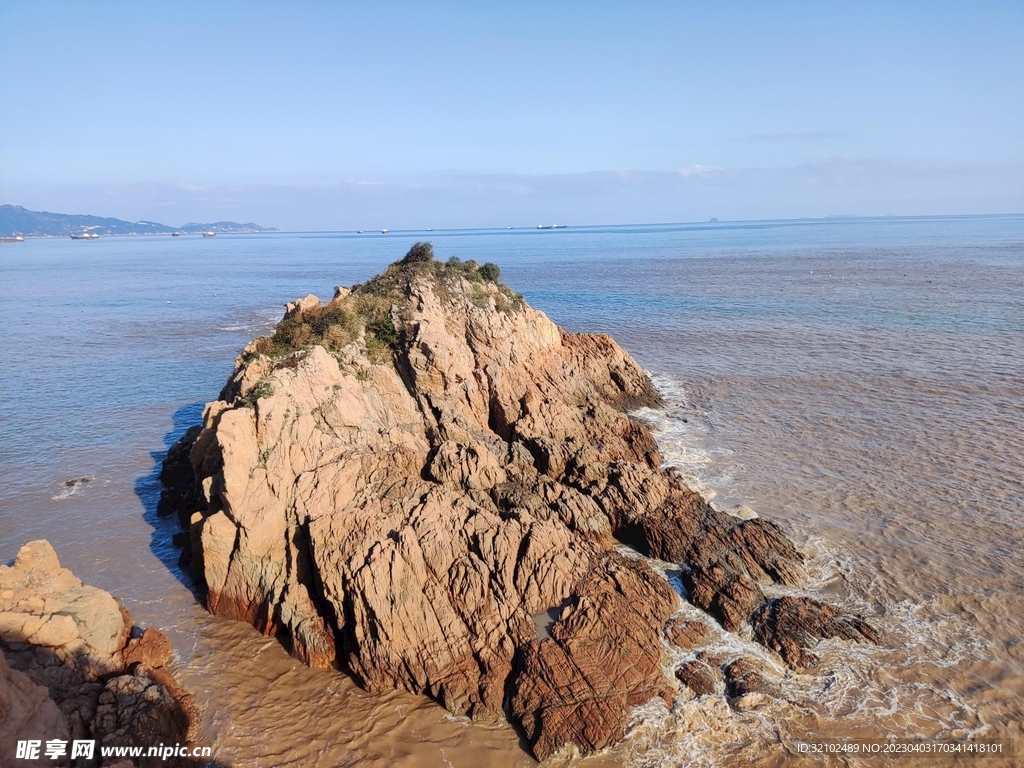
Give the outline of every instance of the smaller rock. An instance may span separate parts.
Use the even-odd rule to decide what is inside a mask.
[[[790,667],[807,667],[816,662],[817,657],[808,650],[821,639],[837,637],[846,640],[880,643],[880,636],[876,629],[860,616],[845,616],[835,607],[804,597],[782,597],[768,601],[758,609],[752,618],[755,640],[766,647],[776,651]]]
[[[688,571],[683,571],[683,580],[693,604],[707,611],[718,618],[725,629],[731,632],[737,632],[763,598],[762,592],[754,581],[747,575],[728,568],[717,562],[713,562],[707,567],[693,567]]]
[[[696,658],[712,666],[719,668],[723,667],[728,657],[724,655],[716,653],[713,653],[709,650],[702,650],[697,653]]]
[[[126,667],[136,663],[140,663],[147,667],[156,668],[164,666],[169,659],[172,651],[170,642],[165,634],[154,628],[150,627],[145,630],[140,638],[130,640],[123,652],[124,663]]]
[[[769,697],[762,693],[755,692],[744,695],[733,702],[733,707],[738,711],[745,711],[760,708],[768,703]]]
[[[664,632],[669,641],[679,648],[690,649],[703,645],[710,635],[710,628],[705,622],[698,620],[688,620],[682,617],[675,617],[666,624]]]
[[[712,666],[700,659],[695,659],[680,667],[675,674],[676,678],[688,687],[697,695],[709,695],[714,693],[722,679],[722,674],[718,667]]]
[[[69,733],[67,720],[53,701],[49,699],[46,688],[33,682],[27,675],[9,667],[4,655],[0,652],[0,749],[1,761],[14,757],[17,741],[29,738],[45,739],[67,738]]]
[[[321,301],[314,295],[310,294],[305,297],[300,299],[295,302],[289,302],[285,304],[286,311],[284,317],[285,321],[295,316],[318,306]]]
[[[739,698],[752,693],[757,693],[776,698],[780,695],[780,688],[777,682],[770,678],[766,668],[759,663],[749,658],[741,658],[728,665],[725,669],[725,677],[727,690],[730,697]]]
[[[62,568],[52,547],[45,540],[28,543],[18,553],[13,568],[0,564],[0,755],[14,754],[6,746],[11,739],[37,738],[91,738],[105,744],[145,746],[186,741],[200,716],[191,696],[180,688],[166,664],[172,651],[168,638],[156,629],[137,630],[122,602],[96,587],[82,584],[69,570]],[[190,761],[171,760],[167,765],[191,765]]]

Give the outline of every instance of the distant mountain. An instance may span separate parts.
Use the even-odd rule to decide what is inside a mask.
[[[87,232],[103,235],[127,235],[213,232],[222,233],[235,233],[278,232],[276,228],[266,228],[253,223],[240,224],[235,222],[197,223],[191,222],[177,228],[150,221],[129,222],[124,220],[86,215],[73,215],[30,211],[20,206],[0,205],[0,237],[11,237],[17,235],[27,237],[50,236],[65,236]]]

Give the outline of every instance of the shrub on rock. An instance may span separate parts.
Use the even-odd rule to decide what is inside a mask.
[[[498,282],[500,275],[500,269],[495,263],[487,262],[479,268],[479,274],[485,281],[492,282]]]
[[[428,242],[416,242],[409,250],[403,260],[403,263],[421,263],[433,261],[433,251],[432,244]]]

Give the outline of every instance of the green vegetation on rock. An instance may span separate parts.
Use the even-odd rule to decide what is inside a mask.
[[[273,389],[270,383],[262,378],[249,392],[245,397],[238,400],[236,404],[245,407],[254,407],[256,403],[259,399],[269,397],[273,395]]]
[[[451,300],[454,296],[463,295],[475,307],[487,310],[493,297],[495,310],[505,312],[518,311],[523,305],[523,297],[499,282],[500,270],[494,263],[479,264],[473,260],[463,261],[454,256],[443,263],[434,259],[432,244],[420,241],[412,246],[406,256],[366,283],[354,285],[349,292],[343,292],[331,301],[295,311],[280,322],[272,335],[259,338],[251,344],[246,353],[249,358],[262,354],[276,359],[317,344],[336,354],[349,343],[360,342],[372,364],[388,363],[402,339],[396,321],[404,317],[409,307],[409,287],[415,278],[431,279],[434,292],[440,300]],[[497,286],[497,294],[487,288],[488,283]]]

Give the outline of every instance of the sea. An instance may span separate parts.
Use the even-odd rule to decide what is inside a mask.
[[[610,333],[651,375],[667,406],[634,414],[652,426],[664,456],[725,511],[740,505],[779,522],[807,556],[809,580],[797,590],[866,616],[884,635],[880,646],[824,642],[817,668],[793,673],[747,638],[715,629],[712,650],[721,659],[754,654],[784,675],[781,698],[737,710],[722,696],[679,696],[671,708],[657,700],[632,711],[624,743],[585,759],[568,750],[549,760],[551,766],[910,765],[915,759],[801,757],[799,743],[827,738],[968,740],[1014,738],[1019,757],[984,761],[988,766],[1024,763],[1024,215],[1003,216],[827,219],[545,229],[290,233],[255,235],[106,237],[93,242],[45,238],[0,246],[0,562],[10,562],[24,542],[46,537],[74,574],[121,597],[138,623],[166,631],[174,647],[174,669],[202,709],[199,742],[212,745],[217,766],[524,767],[536,764],[508,724],[477,724],[452,715],[427,698],[400,692],[369,695],[342,672],[308,669],[250,626],[210,616],[195,598],[170,540],[177,523],[156,517],[159,465],[167,449],[216,397],[244,343],[271,330],[288,300],[367,280],[422,239],[433,243],[435,255],[498,263],[505,281],[567,330]],[[666,660],[667,675],[694,652],[673,651]],[[962,764],[944,756],[928,765]]]

